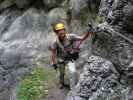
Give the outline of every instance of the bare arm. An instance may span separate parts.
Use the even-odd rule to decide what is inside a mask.
[[[51,54],[52,52],[51,59],[52,64],[56,64],[56,49],[51,49]]]
[[[51,64],[56,64],[57,49],[56,50],[57,47],[56,40],[55,40],[53,41],[52,42],[49,47],[51,52],[51,60],[50,58]]]
[[[77,36],[75,35],[76,40],[79,41],[79,42],[76,47],[77,48],[79,48],[82,43],[89,37],[91,37],[89,36],[93,33],[91,32],[87,32],[85,35],[81,36]]]
[[[92,33],[93,32],[88,32],[82,37],[81,41],[83,41],[87,39]]]

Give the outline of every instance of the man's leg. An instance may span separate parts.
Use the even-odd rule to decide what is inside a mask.
[[[58,88],[63,88],[64,84],[64,80],[65,70],[65,65],[64,64],[60,64],[59,69],[59,77],[60,87]]]
[[[68,71],[70,83],[70,88],[73,89],[73,88],[77,83],[78,79],[77,78],[77,72],[76,68],[75,63],[69,62],[68,65]]]

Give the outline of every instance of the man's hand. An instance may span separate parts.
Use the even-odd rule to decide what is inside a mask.
[[[94,31],[91,29],[93,28],[91,23],[90,23],[86,26],[88,27],[87,31],[90,32]]]
[[[93,25],[89,23],[88,26],[88,30],[86,31],[94,33],[98,33],[103,31],[103,29],[102,29],[98,26],[97,25]]]
[[[52,66],[56,71],[58,67],[57,64],[52,64]]]

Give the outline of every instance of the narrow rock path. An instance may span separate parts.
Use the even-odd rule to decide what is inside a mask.
[[[57,87],[54,88],[50,90],[49,89],[49,93],[47,97],[42,100],[64,100],[69,90],[65,88],[64,89],[60,89]]]
[[[58,80],[59,82],[58,77],[58,73],[57,71],[57,76],[55,76],[55,78],[52,82],[54,83],[50,83],[55,85],[51,87],[48,91],[48,95],[40,100],[64,100],[70,90],[69,88],[65,87],[63,89],[59,89],[59,84]],[[69,84],[68,83],[66,77],[65,78],[65,83]]]

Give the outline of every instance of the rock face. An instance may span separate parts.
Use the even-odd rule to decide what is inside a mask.
[[[32,0],[20,0],[22,1],[18,0],[15,0],[15,4],[20,8],[22,8],[26,7],[32,3]]]
[[[29,73],[35,66],[36,59],[44,58],[43,59],[43,60],[47,59],[47,63],[49,63],[48,60],[50,58],[47,58],[48,54],[47,44],[51,42],[48,40],[52,39],[51,34],[49,37],[48,34],[48,27],[49,25],[46,20],[47,20],[47,17],[45,13],[41,9],[40,11],[35,9],[36,8],[29,8],[28,10],[24,11],[24,12],[18,9],[8,9],[1,14],[0,17],[0,100],[14,100],[16,99],[11,99],[14,94],[13,91],[16,86],[17,82],[25,75]]]
[[[61,4],[64,0],[42,0],[45,6],[50,9],[53,8],[60,6]]]
[[[119,72],[125,75],[130,78],[132,77],[132,69],[133,53],[133,44],[130,43],[121,37],[117,35],[112,33],[113,34],[102,33],[104,34],[99,34],[98,37],[99,37],[94,45],[97,47],[97,51],[95,48],[94,54],[95,53],[99,55],[103,55],[101,56],[105,57],[115,64],[116,67]],[[101,6],[100,10],[100,14],[104,16],[105,17],[105,21],[109,24],[118,32],[133,40],[133,36],[131,32],[133,32],[131,26],[132,28],[133,21],[133,17],[132,13],[133,13],[131,0],[103,0]]]
[[[93,43],[92,53],[96,55],[100,56],[103,58],[96,57],[98,56],[93,56],[89,57],[88,62],[89,64],[84,65],[84,70],[80,77],[79,82],[75,88],[75,89],[71,91],[68,95],[68,99],[67,97],[66,100],[131,100],[133,99],[132,95],[133,91],[132,85],[133,81],[133,64],[132,66],[133,58],[133,44],[127,41],[123,38],[114,33],[108,33],[105,32],[101,33],[97,33],[95,39],[96,39]],[[101,15],[105,18],[105,22],[109,25],[116,31],[129,38],[133,40],[132,28],[131,28],[133,23],[132,8],[132,1],[130,0],[101,0],[101,6],[100,4],[99,14]],[[104,59],[107,59],[113,63],[109,63],[107,64],[108,61]],[[93,58],[96,60],[91,60]],[[112,70],[112,68],[114,69],[116,70]]]
[[[105,16],[106,17],[106,21],[110,24],[112,25],[116,25],[125,30],[127,30],[131,32],[133,32],[132,25],[133,27],[133,20],[132,18],[133,14],[133,10],[132,1],[130,0],[102,0],[102,2],[100,10],[100,14]]]
[[[103,16],[108,25],[112,26],[114,30],[126,36],[131,39],[133,39],[133,4],[132,0],[0,0],[0,100],[15,100],[15,95],[14,91],[17,84],[20,79],[25,75],[29,73],[35,66],[34,62],[44,59],[45,65],[49,65],[49,53],[47,47],[51,43],[55,36],[53,33],[51,26],[57,21],[61,21],[65,23],[68,31],[80,34],[84,33],[86,31],[85,26],[90,20],[96,18],[99,8],[99,14]],[[74,100],[73,97],[76,97],[76,100],[131,100],[133,92],[132,90],[133,70],[133,45],[119,36],[113,33],[108,34],[104,32],[96,34],[95,41],[93,40],[92,53],[99,56],[92,56],[88,59],[88,63],[84,67],[78,84],[75,89],[70,92],[67,100]]]
[[[92,56],[89,57],[88,62],[84,65],[83,72],[80,76],[80,79],[78,83],[75,88],[69,93],[66,99],[67,100],[127,100],[125,99],[130,100],[133,98],[131,95],[132,91],[132,88],[130,87],[123,86],[119,81],[119,75],[117,71],[111,62],[107,60],[97,56],[92,55]]]
[[[37,61],[45,63],[44,66],[49,66],[50,60],[49,54],[48,47],[54,38],[55,36],[52,31],[51,23],[52,24],[54,23],[59,19],[66,23],[67,14],[66,13],[65,9],[61,7],[60,6],[63,1],[61,0],[54,1],[52,0],[51,1],[47,0],[17,0],[3,0],[1,1],[0,2],[0,100],[15,100],[15,88],[16,86],[23,76],[29,74],[36,65]],[[45,8],[42,8],[42,4],[43,6]]]

